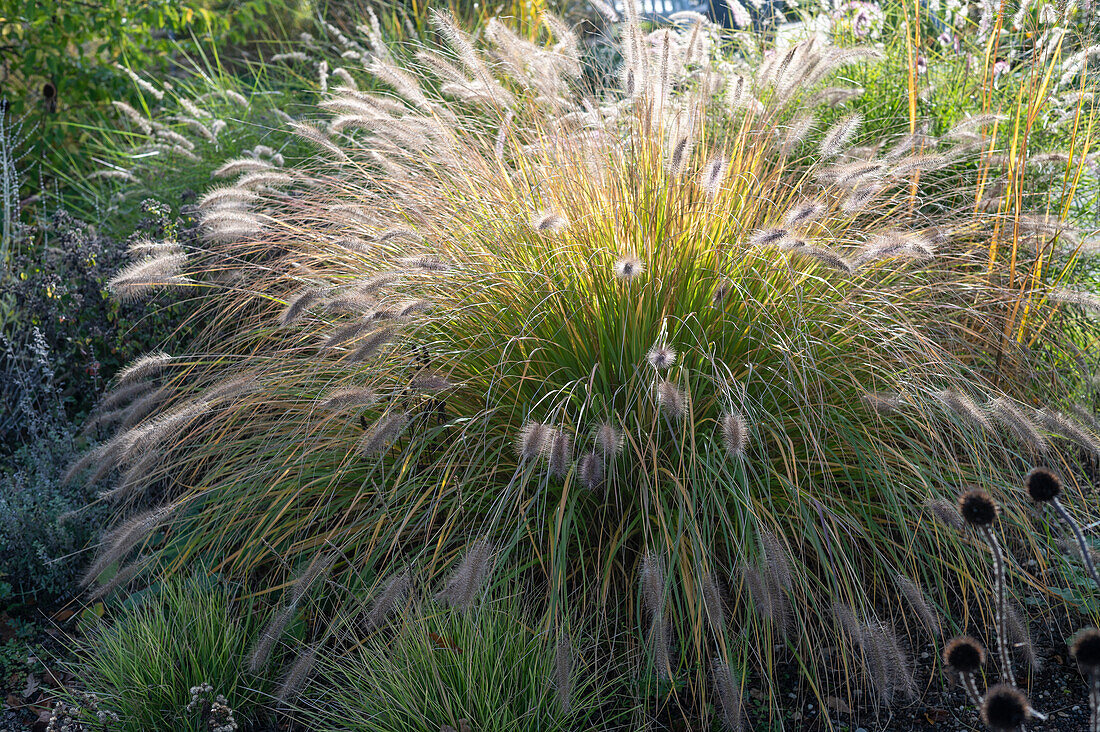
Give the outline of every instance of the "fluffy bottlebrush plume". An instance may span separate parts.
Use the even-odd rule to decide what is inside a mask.
[[[392,576],[383,586],[374,598],[369,609],[362,619],[361,625],[363,632],[371,632],[381,627],[389,616],[400,604],[404,602],[410,591],[412,579],[411,571],[407,569]]]
[[[1069,527],[1077,543],[1080,554],[1092,579],[1100,589],[1100,574],[1093,562],[1086,538],[1079,524],[1059,500],[1063,487],[1061,479],[1052,471],[1044,467],[1036,467],[1029,472],[1025,478],[1025,489],[1032,500],[1044,506],[1050,506],[1060,520]]]
[[[842,629],[850,645],[859,650],[863,657],[866,672],[875,689],[877,704],[890,706],[898,696],[908,700],[916,698],[917,688],[911,664],[892,627],[887,623],[874,619],[864,622],[860,621],[851,607],[838,604],[833,607],[834,617]]]
[[[95,587],[88,595],[88,599],[93,602],[108,597],[117,590],[128,586],[148,568],[152,565],[151,557],[145,556],[136,559],[119,568],[111,579]]]
[[[672,174],[677,175],[681,173],[691,155],[693,144],[693,139],[689,136],[685,136],[678,141],[670,154],[668,165],[669,169]]]
[[[1043,453],[1047,451],[1049,446],[1045,437],[1041,435],[1034,424],[1009,397],[998,397],[990,401],[989,410],[993,417],[1002,425],[1007,428],[1018,441],[1035,453]]]
[[[905,176],[917,171],[934,170],[946,165],[951,161],[947,156],[935,154],[920,154],[903,157],[895,161],[890,170],[892,176]]]
[[[649,364],[656,370],[661,371],[668,369],[676,362],[677,354],[675,350],[666,344],[657,344],[652,347],[647,354],[646,359]]]
[[[276,700],[281,704],[286,704],[299,694],[300,690],[307,681],[312,672],[319,654],[322,649],[322,644],[318,643],[301,651],[290,668],[284,676],[276,693]]]
[[[105,396],[98,406],[99,412],[105,412],[114,409],[146,394],[152,389],[157,388],[154,382],[130,380],[128,384],[124,379],[119,379],[119,386]]]
[[[748,242],[749,246],[755,247],[766,246],[773,246],[778,245],[789,237],[789,232],[784,229],[765,229],[756,231],[749,237]]]
[[[1100,312],[1100,297],[1093,293],[1081,290],[1064,287],[1057,287],[1050,291],[1050,299],[1055,302],[1067,305],[1077,306],[1094,313]]]
[[[170,518],[176,506],[170,506],[155,508],[130,518],[104,535],[95,559],[86,571],[81,583],[81,587],[87,587],[98,578],[107,567],[125,557],[132,550],[147,539]]]
[[[597,426],[595,432],[595,440],[601,454],[609,460],[614,460],[619,454],[623,446],[624,441],[622,432],[611,424],[606,422]]]
[[[942,623],[939,613],[932,607],[920,586],[909,578],[899,574],[894,579],[899,591],[911,609],[917,616],[925,628],[934,640],[942,635]]]
[[[264,627],[250,650],[247,661],[249,670],[253,673],[259,673],[267,664],[279,640],[288,626],[297,614],[298,608],[296,604],[289,603],[276,612]]]
[[[825,212],[825,207],[821,201],[817,200],[807,200],[795,204],[784,216],[784,222],[789,227],[801,225],[815,220],[821,217]]]
[[[639,572],[639,581],[642,597],[647,611],[652,615],[663,614],[665,603],[665,594],[666,578],[663,560],[657,554],[648,553],[644,556]]]
[[[855,135],[863,121],[862,114],[854,113],[844,117],[831,127],[822,139],[819,145],[819,151],[823,158],[835,157],[844,149]]]
[[[236,157],[238,158],[221,164],[211,175],[217,178],[227,178],[234,175],[239,175],[243,173],[258,173],[262,171],[270,171],[275,166],[265,161],[255,159],[255,157]]]
[[[204,211],[219,207],[244,207],[256,203],[260,200],[260,196],[253,191],[234,186],[228,186],[212,189],[199,200],[198,207],[200,211]]]
[[[748,440],[748,426],[743,416],[733,411],[722,416],[721,427],[723,443],[730,456],[736,458],[743,456]]]
[[[986,415],[970,397],[960,392],[944,389],[933,394],[936,398],[946,409],[983,430],[991,429],[991,425]]]
[[[947,133],[947,137],[955,137],[972,132],[975,130],[988,125],[997,123],[1006,119],[1004,115],[993,113],[985,113],[972,116],[958,123]]]
[[[987,690],[983,699],[980,711],[983,723],[994,732],[1017,732],[1032,717],[1030,705],[1026,696],[1012,684],[998,684]]]
[[[866,406],[873,411],[881,415],[889,415],[898,411],[902,404],[901,395],[882,392],[870,392],[861,395],[861,399]]]
[[[516,453],[523,460],[532,460],[548,452],[553,437],[554,429],[544,424],[536,422],[528,422],[521,429],[516,442]]]
[[[451,575],[442,591],[435,596],[437,600],[462,611],[469,611],[477,600],[490,574],[494,558],[495,548],[488,539],[480,539],[471,546],[461,562]]]
[[[786,594],[781,586],[774,581],[774,575],[765,569],[763,571],[748,565],[742,565],[736,569],[748,594],[753,601],[752,611],[763,621],[769,624],[785,636],[788,632],[790,623],[789,605]]]
[[[656,386],[656,399],[661,412],[667,419],[675,421],[679,420],[685,416],[688,403],[688,394],[669,379],[661,379]]]
[[[638,257],[631,255],[627,255],[616,260],[613,267],[614,275],[620,280],[628,282],[633,280],[639,276],[644,272],[644,266],[642,262]]]
[[[132,123],[146,135],[152,135],[154,130],[150,120],[127,103],[122,101],[112,101],[111,103],[115,108],[120,110]]]
[[[307,54],[303,52],[289,52],[285,53],[279,53],[274,55],[269,58],[269,62],[273,63],[284,62],[290,62],[303,63],[308,60]]]
[[[567,633],[561,632],[558,636],[554,652],[554,669],[553,684],[555,689],[556,697],[562,713],[568,715],[572,710],[573,660],[574,653],[571,641]]]
[[[817,119],[812,113],[802,112],[795,115],[790,121],[786,129],[781,131],[781,152],[787,154],[805,140],[817,123]]]
[[[913,234],[898,232],[883,232],[875,235],[866,243],[855,262],[857,266],[861,266],[888,259],[905,259],[917,261],[927,261],[932,259],[934,254],[931,244],[921,236]]]
[[[287,173],[279,172],[275,170],[267,170],[247,173],[237,180],[235,188],[251,191],[265,189],[276,189],[290,185],[296,181],[295,177]]]
[[[573,461],[572,438],[561,429],[553,429],[547,437],[547,451],[548,471],[555,477],[564,478],[568,473]]]
[[[183,275],[182,270],[186,263],[186,256],[182,254],[171,254],[157,257],[151,257],[132,264],[122,270],[108,282],[107,288],[117,298],[125,302],[132,302],[148,295],[158,289],[166,289],[192,284],[193,280]]]
[[[285,309],[280,316],[280,324],[287,325],[295,321],[307,312],[310,307],[321,299],[323,291],[317,288],[309,288],[299,292],[290,298]]]
[[[241,376],[227,378],[211,386],[201,394],[200,402],[212,403],[218,401],[235,400],[247,394],[257,391],[263,387],[262,381],[254,374],[246,374]]]
[[[361,362],[375,355],[382,347],[396,338],[398,333],[393,327],[383,327],[370,332],[367,336],[358,341],[358,347],[351,351],[346,358],[351,362]]]
[[[717,155],[708,160],[699,173],[698,184],[702,190],[712,197],[717,195],[721,187],[726,171],[728,164],[725,158],[721,155]]]
[[[412,380],[410,384],[410,389],[415,392],[420,393],[438,393],[452,388],[456,385],[446,378],[442,376],[434,374],[424,374]]]
[[[165,255],[171,255],[182,254],[183,250],[180,244],[172,240],[157,241],[153,241],[145,239],[141,239],[131,242],[127,247],[127,254],[137,257],[146,256],[158,257]]]
[[[119,430],[129,430],[144,421],[159,408],[174,393],[168,388],[159,388],[134,401],[120,416],[119,425]]]
[[[1075,443],[1084,450],[1094,456],[1100,456],[1100,440],[1081,425],[1063,413],[1054,411],[1049,408],[1043,408],[1036,413],[1039,423],[1047,430]]]
[[[639,573],[639,581],[643,602],[650,616],[650,622],[647,633],[647,644],[652,652],[654,665],[660,678],[669,679],[671,672],[669,653],[670,641],[668,623],[666,617],[666,574],[663,560],[655,554],[649,553],[644,556]]]
[[[966,525],[959,512],[957,504],[950,501],[944,498],[929,500],[925,505],[934,518],[944,525],[953,529],[960,531],[964,529]]]
[[[342,326],[333,331],[325,342],[322,347],[326,349],[332,349],[357,340],[365,335],[375,332],[377,326],[371,314],[363,319]]]
[[[958,636],[950,640],[946,645],[943,652],[943,661],[946,668],[959,675],[959,680],[971,702],[976,706],[981,707],[981,696],[977,684],[977,674],[985,664],[986,656],[985,648],[975,639],[969,636]]]
[[[705,611],[708,625],[716,638],[721,637],[725,630],[726,620],[725,606],[718,583],[713,574],[708,572],[703,577],[701,583],[701,593],[703,600],[703,607]]]
[[[716,661],[712,668],[712,675],[716,704],[723,727],[730,732],[740,732],[743,728],[743,707],[739,681],[731,671],[727,664]]]
[[[813,260],[831,269],[844,273],[851,273],[855,270],[853,264],[843,257],[834,251],[823,246],[817,245],[807,245],[793,250],[796,255]]]
[[[1005,609],[1006,615],[1006,622],[1005,626],[1010,647],[1022,653],[1028,665],[1035,671],[1039,671],[1042,666],[1042,661],[1033,642],[1026,617],[1021,607],[1016,602],[1008,602]]]
[[[580,460],[578,466],[578,474],[583,485],[590,490],[595,490],[604,484],[605,476],[605,469],[602,457],[595,452],[587,452]]]
[[[380,455],[387,451],[400,436],[409,423],[409,414],[403,411],[394,411],[384,415],[374,422],[365,432],[358,445],[358,451],[362,454],[368,456]]]

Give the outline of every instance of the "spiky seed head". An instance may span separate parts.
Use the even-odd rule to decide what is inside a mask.
[[[569,435],[559,429],[555,429],[549,437],[548,454],[549,471],[553,475],[560,478],[564,478],[568,472],[572,461],[572,441]]]
[[[959,513],[966,523],[975,527],[989,527],[997,517],[997,506],[987,492],[981,489],[972,489],[962,494],[959,498],[958,503]]]
[[[1083,673],[1090,676],[1100,676],[1100,629],[1089,627],[1081,630],[1075,635],[1070,644],[1070,653]]]
[[[943,653],[943,660],[945,665],[957,672],[969,674],[977,672],[985,664],[986,656],[985,650],[980,642],[970,636],[959,636],[950,640],[945,647]]]
[[[582,457],[579,466],[579,474],[582,484],[590,490],[594,490],[600,486],[604,480],[604,468],[602,460],[595,452],[589,452]]]
[[[628,255],[618,258],[614,264],[614,272],[616,277],[621,280],[629,282],[641,275],[644,271],[644,266],[641,260],[637,257],[633,255]]]
[[[596,442],[603,456],[609,459],[613,459],[617,457],[622,448],[623,442],[623,436],[621,431],[608,422],[604,422],[597,427],[595,433]]]
[[[666,417],[673,420],[677,420],[683,417],[686,410],[687,398],[685,392],[668,379],[663,379],[658,383],[656,394],[658,406]]]
[[[1029,472],[1025,479],[1025,487],[1032,500],[1041,503],[1052,501],[1058,497],[1062,490],[1062,483],[1059,477],[1046,467],[1036,467]]]
[[[1007,684],[999,684],[994,686],[987,691],[982,703],[981,712],[982,721],[995,732],[1016,732],[1030,717],[1030,707],[1027,697],[1017,689]]]
[[[664,370],[672,366],[675,362],[677,358],[677,352],[669,346],[664,344],[660,344],[652,347],[647,354],[647,360],[652,367],[658,370]]]
[[[537,457],[549,448],[549,441],[552,436],[552,430],[546,425],[536,422],[528,422],[521,429],[517,441],[516,447],[519,458],[527,460]]]
[[[543,211],[534,215],[530,222],[533,229],[538,232],[545,232],[556,233],[564,230],[568,225],[568,221],[561,215],[553,212]]]
[[[736,457],[743,455],[747,443],[748,429],[744,418],[736,413],[728,413],[722,419],[721,425],[724,445],[731,456]]]

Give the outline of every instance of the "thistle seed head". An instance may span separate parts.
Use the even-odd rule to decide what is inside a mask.
[[[981,718],[988,727],[995,732],[1016,732],[1030,717],[1030,707],[1027,697],[1017,689],[1006,684],[998,684],[989,689],[984,696],[981,709]]]
[[[981,489],[973,489],[964,493],[959,497],[958,504],[959,513],[966,523],[975,527],[987,527],[992,525],[997,515],[997,506],[987,492]]]
[[[1100,676],[1100,629],[1093,627],[1081,629],[1073,638],[1070,645],[1070,653],[1083,673],[1089,676],[1096,677]]]
[[[1025,479],[1025,487],[1030,497],[1037,503],[1043,503],[1055,500],[1060,494],[1062,490],[1062,483],[1059,477],[1046,467],[1036,467],[1029,472]]]
[[[985,650],[981,643],[972,637],[968,636],[958,636],[950,640],[945,647],[943,653],[943,660],[945,665],[957,672],[968,674],[977,672],[985,664],[986,656]]]

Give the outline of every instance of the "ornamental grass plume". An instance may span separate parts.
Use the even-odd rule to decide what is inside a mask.
[[[527,35],[494,21],[475,39],[444,14],[435,17],[441,43],[373,57],[357,86],[330,87],[320,109],[289,131],[315,145],[316,157],[296,166],[236,170],[202,201],[205,240],[177,268],[149,267],[193,282],[208,329],[172,361],[171,392],[81,468],[100,480],[133,459],[135,445],[158,451],[144,479],[159,488],[139,498],[172,506],[171,529],[154,549],[172,554],[171,568],[208,556],[228,576],[283,588],[289,570],[335,548],[346,558],[332,567],[334,587],[365,565],[384,576],[408,565],[450,605],[471,607],[486,580],[489,558],[586,614],[661,634],[659,668],[703,689],[714,652],[696,576],[702,566],[721,581],[752,567],[771,612],[761,614],[744,595],[730,602],[730,626],[720,643],[748,662],[738,672],[766,685],[774,675],[773,635],[788,628],[788,650],[820,689],[846,684],[821,656],[834,632],[830,607],[841,600],[867,619],[903,603],[892,578],[955,575],[960,554],[976,567],[974,547],[913,509],[943,499],[944,487],[1010,479],[1030,451],[1061,453],[1020,406],[1070,395],[1077,352],[1058,326],[1069,318],[1083,329],[1077,305],[1050,303],[1049,248],[1020,247],[1021,213],[978,208],[977,152],[909,125],[900,135],[862,121],[856,98],[833,107],[811,98],[849,71],[878,62],[880,52],[808,40],[771,55],[749,48],[750,63],[715,44],[709,57],[692,50],[691,35],[720,33],[704,23],[647,36],[628,2],[617,74],[582,74],[577,37],[553,17]],[[665,558],[661,624],[631,591],[648,552]],[[982,394],[1012,440],[988,429],[965,402],[940,395]],[[244,373],[261,386],[215,404],[201,394]],[[675,358],[646,359],[655,342],[675,346]],[[191,420],[176,416],[191,403],[213,405]],[[1051,394],[1033,374],[1064,374]],[[889,628],[867,633],[891,655]],[[443,391],[420,388],[436,375],[447,382]],[[963,581],[982,590],[987,579],[973,571]],[[468,536],[484,537],[462,560]]]

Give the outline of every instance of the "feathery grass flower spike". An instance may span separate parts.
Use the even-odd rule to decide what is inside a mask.
[[[1094,583],[1100,588],[1100,576],[1093,560],[1089,546],[1080,525],[1069,513],[1059,499],[1063,491],[1062,481],[1054,472],[1044,467],[1036,467],[1029,472],[1025,478],[1025,487],[1031,499],[1042,506],[1050,506],[1061,521],[1070,527],[1076,541],[1080,555]]]

